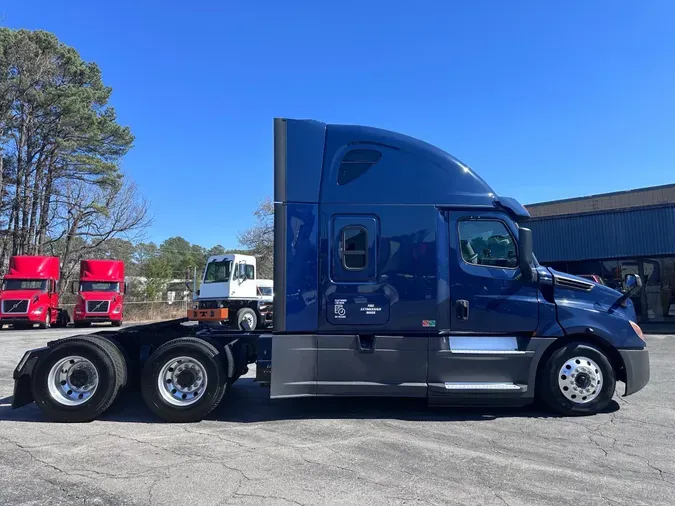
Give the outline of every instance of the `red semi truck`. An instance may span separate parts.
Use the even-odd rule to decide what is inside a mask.
[[[67,311],[59,308],[59,294],[57,290],[60,272],[60,266],[58,257],[34,256],[14,256],[10,258],[8,271],[3,278],[2,289],[0,296],[0,325],[11,324],[15,328],[29,328],[37,324],[42,328],[47,328],[51,326],[66,326],[70,320]]]
[[[123,308],[125,288],[124,277],[124,262],[117,260],[82,260],[80,264],[80,273],[79,286],[73,285],[73,293],[79,293],[73,316],[73,322],[76,327],[88,326],[95,322],[109,322],[114,326],[121,326],[123,321]]]

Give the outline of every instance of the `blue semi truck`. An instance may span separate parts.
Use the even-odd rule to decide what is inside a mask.
[[[125,388],[139,387],[147,406],[163,420],[180,422],[199,421],[220,403],[226,390],[255,362],[257,381],[270,387],[271,398],[310,396],[397,396],[426,398],[433,405],[527,404],[537,400],[563,415],[594,414],[608,407],[618,381],[625,383],[624,395],[634,394],[649,381],[649,356],[629,297],[642,287],[639,276],[627,275],[625,293],[541,266],[532,251],[532,232],[524,226],[529,212],[514,199],[498,196],[472,169],[438,148],[413,138],[381,129],[278,118],[274,120],[274,158],[275,228],[274,283],[276,289],[273,331],[234,330],[222,325],[175,320],[61,339],[26,353],[15,370],[14,408],[35,401],[50,420],[85,421],[97,417],[111,405]],[[246,266],[240,263],[228,270],[239,279],[246,279]]]

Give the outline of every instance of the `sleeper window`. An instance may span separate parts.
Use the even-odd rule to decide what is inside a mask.
[[[366,268],[367,264],[367,246],[368,242],[366,229],[362,227],[353,226],[349,227],[345,227],[342,232],[343,265],[346,270],[362,270]]]
[[[465,220],[459,222],[459,234],[461,254],[464,261],[470,264],[506,268],[515,268],[518,264],[515,241],[503,222],[496,220]]]

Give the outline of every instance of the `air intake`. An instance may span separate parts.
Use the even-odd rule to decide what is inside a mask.
[[[589,291],[595,286],[591,283],[557,275],[555,277],[555,284],[562,287],[567,288],[585,291]]]

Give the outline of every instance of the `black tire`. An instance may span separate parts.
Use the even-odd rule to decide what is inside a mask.
[[[89,327],[91,326],[91,322],[87,321],[75,321],[74,323],[74,327],[79,328],[84,328]]]
[[[127,380],[126,365],[122,354],[113,343],[99,336],[77,336],[57,341],[51,345],[49,351],[38,363],[32,377],[31,385],[33,397],[36,403],[50,420],[60,422],[87,422],[93,420],[110,407],[116,399],[121,388],[125,385]],[[66,406],[56,401],[49,392],[48,384],[50,371],[57,361],[71,355],[75,355],[83,357],[90,361],[96,369],[99,381],[96,391],[86,402],[78,406]]]
[[[56,321],[52,323],[52,327],[57,328],[66,328],[70,320],[69,313],[65,310],[59,310],[57,319]]]
[[[121,327],[123,322],[121,321],[123,320],[112,320],[111,323],[112,326],[115,327]]]
[[[249,330],[256,330],[258,323],[258,318],[256,313],[253,309],[245,307],[240,309],[237,314],[237,325],[240,330],[245,330],[242,325],[245,318],[251,318],[251,324],[252,328]]]
[[[146,404],[157,416],[168,422],[178,422],[183,423],[200,421],[217,407],[225,393],[227,385],[227,360],[222,349],[205,340],[191,337],[181,337],[168,342],[156,349],[150,356],[144,366],[141,383],[142,396]],[[199,399],[192,404],[185,406],[177,406],[166,401],[159,390],[158,377],[165,364],[175,357],[187,356],[199,361],[205,369],[208,381],[205,390]]]
[[[537,392],[539,399],[551,409],[565,416],[584,415],[591,415],[600,412],[606,408],[611,401],[615,390],[616,382],[615,372],[610,362],[603,352],[594,346],[580,342],[570,342],[555,350],[546,362],[540,369],[538,377]],[[602,375],[600,383],[600,391],[594,399],[584,403],[576,402],[567,398],[563,393],[559,385],[559,374],[566,362],[575,357],[585,357],[596,363]]]

